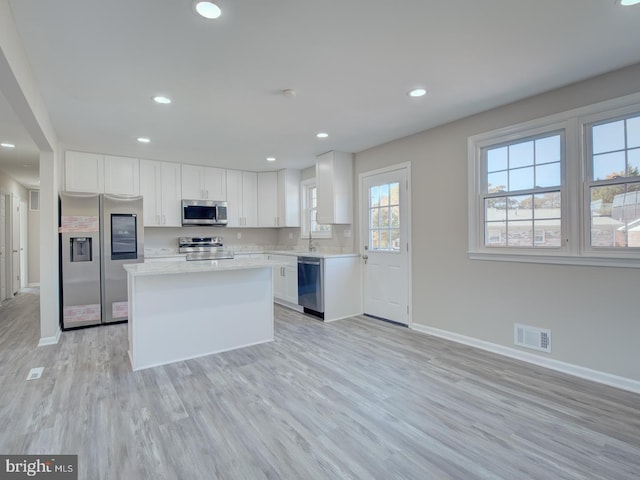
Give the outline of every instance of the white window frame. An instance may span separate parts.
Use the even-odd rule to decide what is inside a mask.
[[[582,143],[582,155],[585,160],[585,173],[583,193],[583,209],[585,221],[583,227],[583,250],[587,255],[604,257],[605,258],[625,258],[631,260],[640,258],[640,248],[592,247],[590,240],[591,233],[590,230],[591,226],[590,221],[591,210],[590,195],[590,187],[596,184],[607,184],[635,183],[640,181],[637,177],[627,177],[619,181],[598,181],[592,180],[593,176],[591,159],[592,153],[589,143],[590,137],[587,130],[592,124],[609,120],[614,121],[620,118],[624,118],[632,114],[640,112],[640,105],[636,104],[580,117],[579,122],[580,127],[584,133],[584,140]]]
[[[301,217],[301,233],[300,238],[305,239],[309,239],[309,223],[310,213],[309,200],[310,190],[316,186],[316,179],[314,178],[305,179],[300,182],[300,189],[301,209],[300,213]],[[329,225],[329,229],[324,231],[313,231],[311,235],[313,239],[329,239],[333,238],[333,227]]]
[[[640,249],[607,249],[590,247],[590,205],[588,192],[590,161],[586,130],[591,123],[621,116],[640,111],[640,93],[634,94],[492,131],[468,137],[468,255],[469,259],[576,265],[630,267],[640,268]],[[487,179],[482,154],[484,148],[546,133],[563,129],[565,151],[562,166],[562,182],[561,193],[562,210],[561,217],[563,242],[561,247],[487,247],[484,243],[484,206],[482,194]]]

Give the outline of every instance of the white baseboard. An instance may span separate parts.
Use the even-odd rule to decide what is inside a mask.
[[[40,283],[30,283],[26,285],[28,286],[26,287],[30,288],[34,288],[38,287],[38,288],[40,287]]]
[[[419,332],[470,346],[501,355],[582,378],[635,393],[640,394],[640,381],[634,380],[560,361],[521,351],[517,349],[500,345],[466,336],[422,325],[418,325],[414,323],[411,328]]]
[[[61,329],[58,327],[57,331],[55,336],[47,337],[41,337],[38,344],[38,347],[53,345],[58,344],[60,337],[61,333]]]
[[[298,305],[282,299],[274,298],[274,303],[275,303],[282,306],[302,313],[304,308]]]

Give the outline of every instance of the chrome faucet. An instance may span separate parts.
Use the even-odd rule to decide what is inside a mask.
[[[311,231],[312,230],[309,230],[308,245],[308,251],[313,253],[318,246],[317,242],[313,242]]]

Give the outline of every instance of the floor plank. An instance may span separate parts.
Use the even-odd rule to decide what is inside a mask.
[[[86,479],[386,479],[591,479],[614,480],[637,479],[640,468],[640,396],[363,317],[327,324],[276,305],[276,337],[274,342],[133,373],[128,362],[126,324],[64,332],[58,345],[37,348],[39,321],[37,290],[29,290],[0,305],[0,453],[67,453],[79,455],[79,478]],[[41,380],[25,381],[29,368],[45,366]]]

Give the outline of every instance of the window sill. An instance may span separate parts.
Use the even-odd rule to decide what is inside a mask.
[[[582,266],[611,267],[640,268],[640,258],[633,258],[581,256],[555,255],[530,255],[502,253],[468,252],[468,259],[475,260],[512,262],[526,263],[547,264]]]

